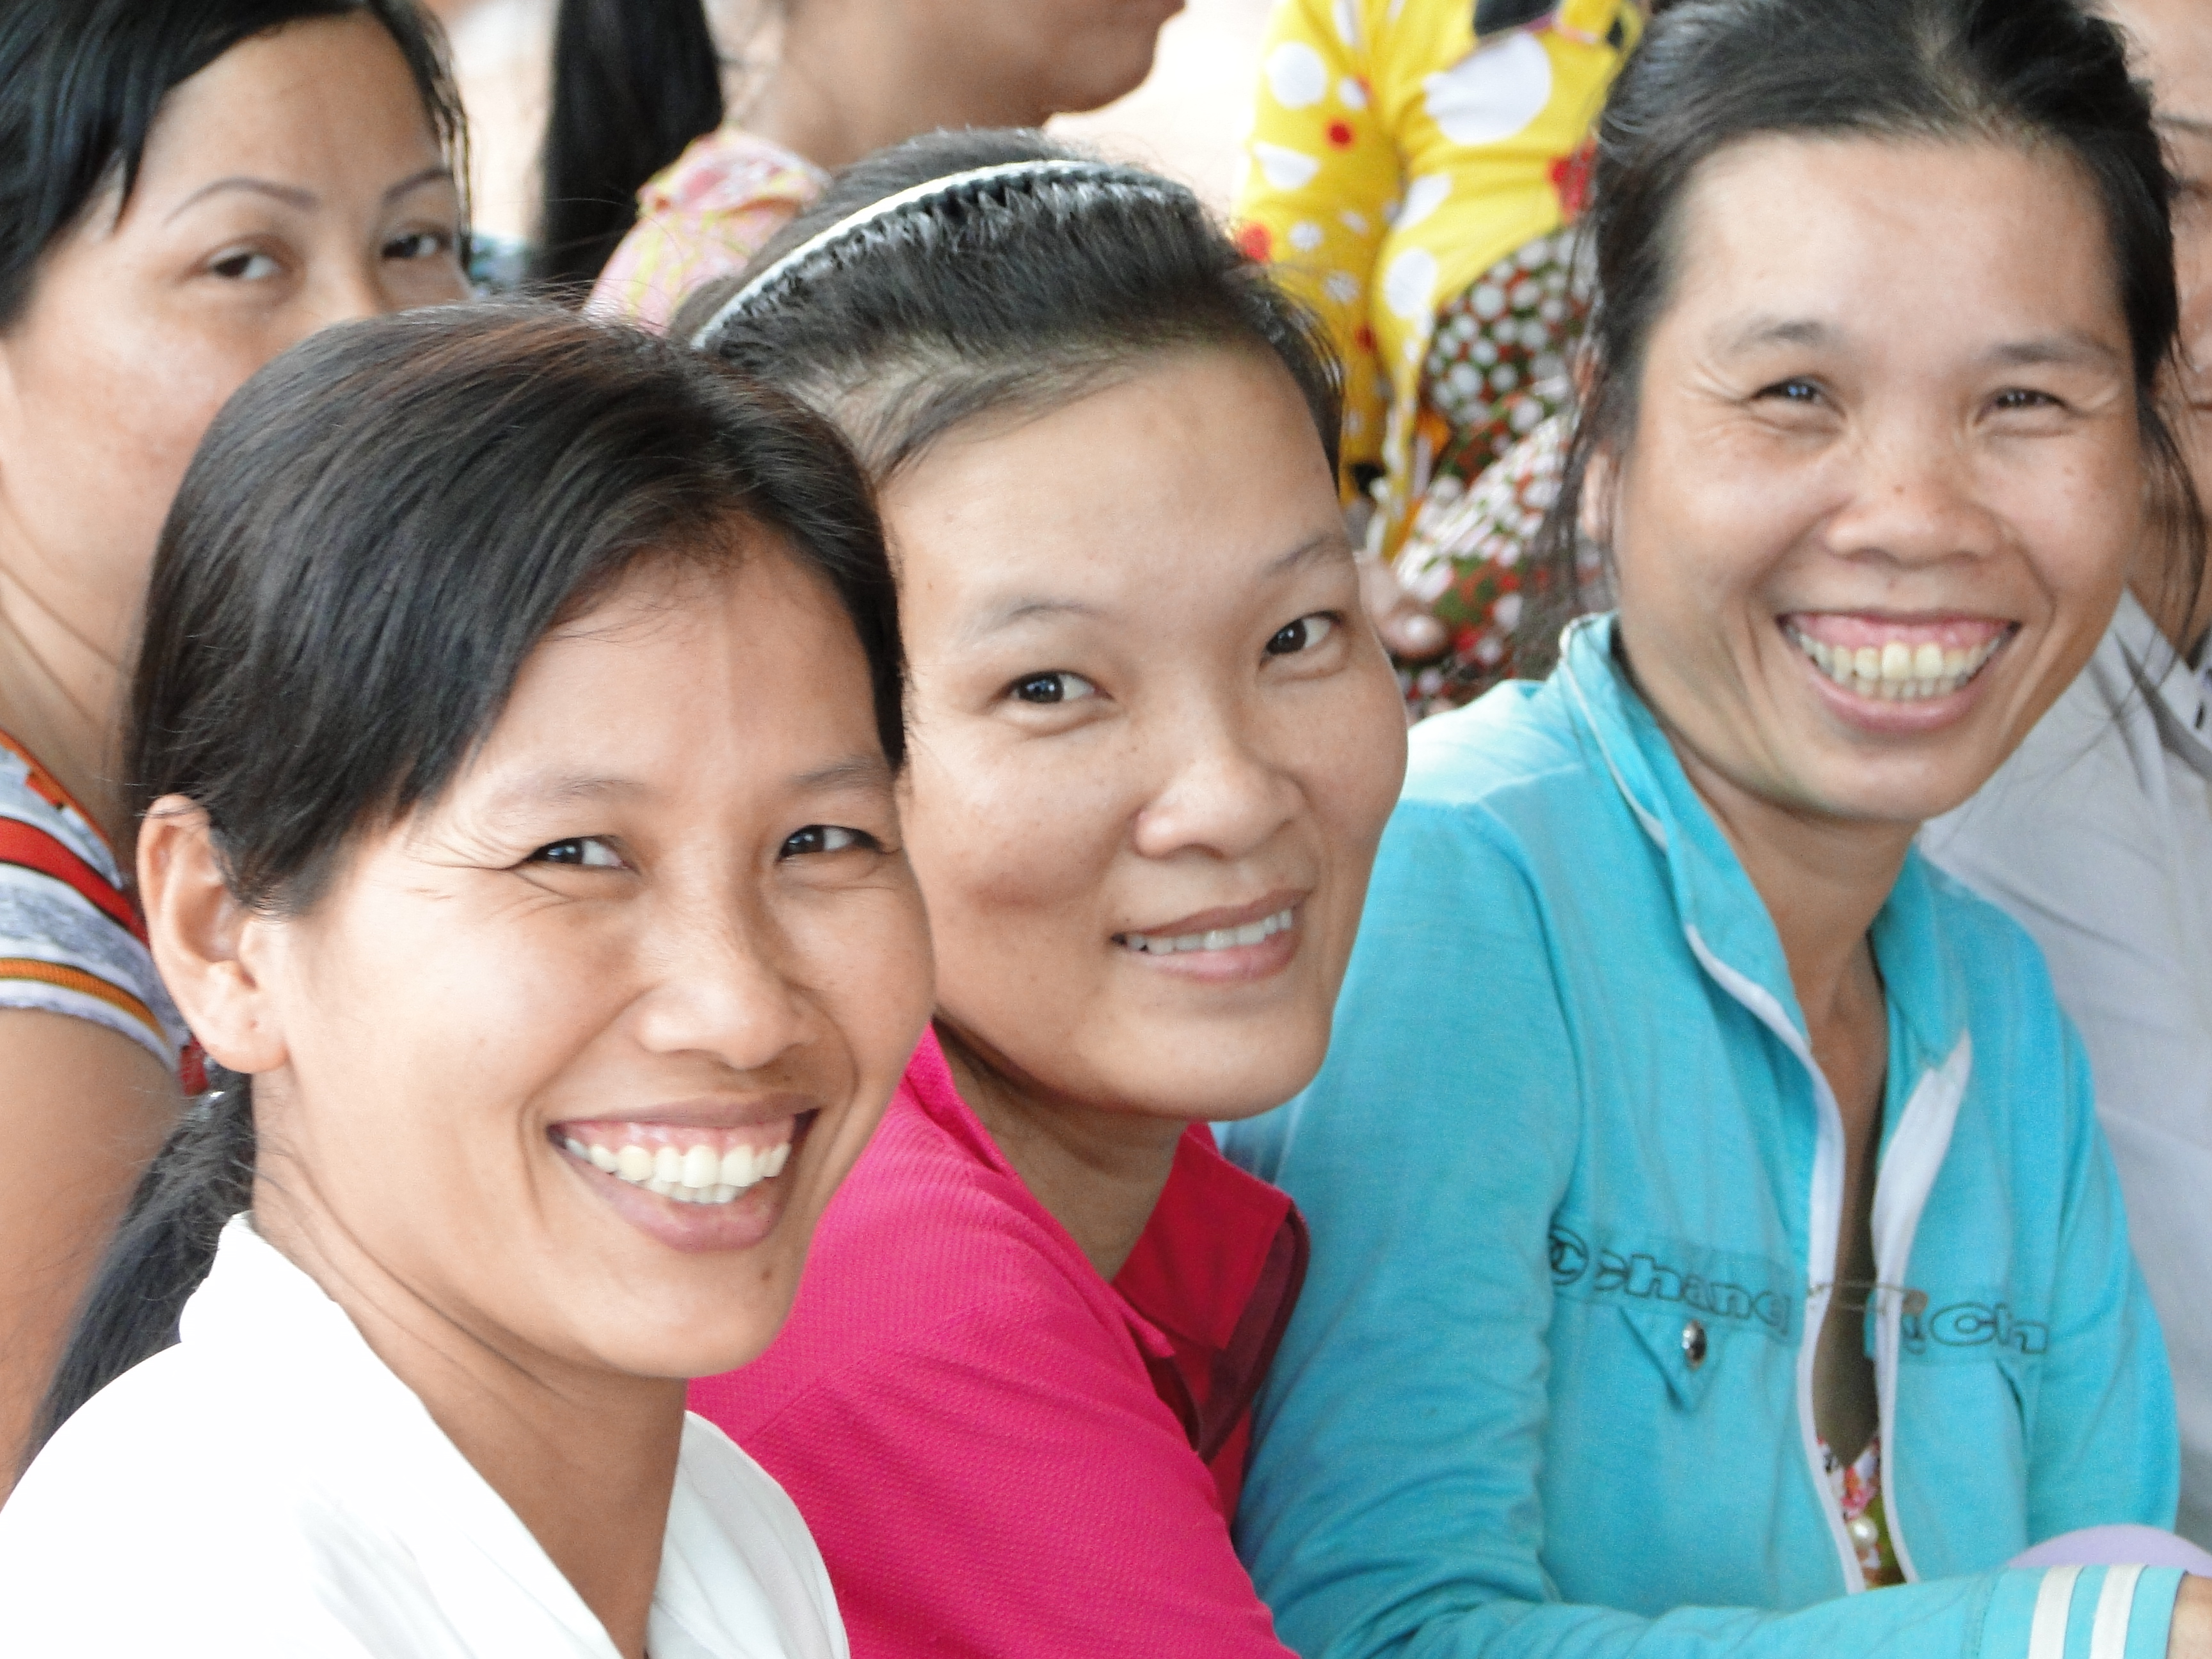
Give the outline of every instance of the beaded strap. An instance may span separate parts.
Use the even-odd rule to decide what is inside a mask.
[[[1185,187],[1141,169],[1104,162],[1054,158],[994,164],[931,179],[890,194],[858,210],[799,244],[745,282],[692,337],[693,349],[708,350],[729,321],[831,247],[851,240],[872,226],[918,206],[927,206],[1003,182],[1086,181],[1182,204],[1194,204],[1196,198]]]

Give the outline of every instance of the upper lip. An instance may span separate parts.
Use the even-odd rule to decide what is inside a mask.
[[[1193,913],[1169,922],[1121,929],[1117,936],[1139,934],[1148,937],[1175,937],[1237,927],[1258,921],[1294,908],[1306,897],[1306,890],[1283,888],[1242,906],[1218,908]]]
[[[792,1092],[752,1097],[707,1096],[654,1104],[633,1109],[616,1109],[590,1113],[578,1113],[556,1121],[552,1127],[580,1122],[624,1122],[700,1128],[735,1128],[762,1126],[788,1119],[804,1118],[818,1109],[819,1102]]]

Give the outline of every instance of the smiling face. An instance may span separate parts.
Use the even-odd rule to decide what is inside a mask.
[[[869,1136],[928,1012],[927,927],[902,853],[862,653],[835,599],[784,556],[762,546],[732,575],[648,569],[537,647],[483,748],[440,799],[392,829],[362,833],[330,889],[300,916],[247,921],[239,949],[266,1002],[258,1041],[282,1051],[254,1079],[262,1156],[255,1213],[264,1232],[303,1261],[368,1259],[441,1318],[510,1358],[666,1378],[719,1372],[757,1356],[786,1315],[816,1219]]]
[[[0,335],[0,572],[65,633],[119,661],[162,520],[191,453],[216,410],[256,368],[313,331],[334,321],[465,297],[458,255],[460,204],[421,97],[392,37],[369,15],[296,21],[241,44],[173,89],[160,107],[130,200],[105,191],[46,256],[27,307]]]
[[[1992,773],[2082,666],[2110,619],[2144,525],[2144,475],[2130,352],[2105,226],[2092,190],[2063,158],[1989,143],[1775,138],[1746,142],[1709,161],[1687,193],[1675,237],[1675,289],[1649,341],[1635,431],[1610,491],[1593,494],[1617,562],[1621,636],[1641,687],[1709,795],[1717,787],[1816,817],[1909,826],[1958,805]]]
[[[1269,358],[1211,349],[1159,356],[1122,380],[1046,413],[961,427],[885,490],[913,688],[914,747],[903,816],[936,939],[940,1018],[1002,1071],[1047,1097],[1187,1121],[1243,1117],[1287,1100],[1318,1068],[1377,840],[1403,775],[1403,720],[1385,656],[1360,611],[1357,577],[1325,456],[1290,377]]]

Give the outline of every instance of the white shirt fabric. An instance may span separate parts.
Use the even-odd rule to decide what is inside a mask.
[[[2043,947],[2060,1002],[2081,1030],[2090,1056],[2098,1104],[2127,1199],[2130,1236],[2166,1335],[2183,1436],[2183,1484],[2179,1530],[2200,1546],[2212,1548],[2212,677],[2181,660],[2130,593],[2087,669],[1990,784],[1963,808],[1927,826],[1922,846],[1935,861],[2008,910]]]
[[[226,1229],[211,1273],[185,1309],[180,1343],[140,1364],[89,1401],[43,1450],[0,1514],[0,1653],[26,1656],[344,1656],[348,1659],[617,1659],[603,1626],[514,1512],[438,1427],[416,1395],[375,1356],[342,1309],[240,1217]],[[794,1505],[766,1473],[715,1427],[694,1415],[686,1420],[646,1647],[652,1659],[847,1659],[848,1650],[825,1567]]]

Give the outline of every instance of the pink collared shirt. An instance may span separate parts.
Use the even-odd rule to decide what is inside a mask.
[[[1122,1273],[1109,1285],[1027,1188],[959,1095],[933,1033],[919,1047],[880,1130],[823,1218],[790,1322],[754,1365],[692,1385],[691,1406],[735,1437],[794,1498],[827,1559],[856,1659],[923,1653],[1054,1659],[1285,1659],[1228,1534],[1255,1394],[1292,1307],[1304,1269],[1304,1230],[1287,1197],[1223,1160],[1202,1125],[1187,1133],[1153,1217]]]

